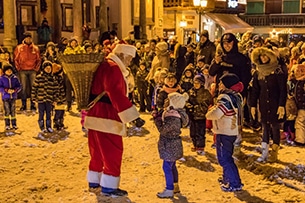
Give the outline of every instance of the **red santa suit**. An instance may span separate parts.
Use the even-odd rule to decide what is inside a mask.
[[[117,189],[119,186],[121,162],[122,162],[123,146],[122,136],[127,133],[125,124],[138,118],[139,114],[136,108],[128,99],[128,86],[126,78],[128,71],[122,61],[113,53],[118,53],[117,51],[125,51],[120,53],[124,53],[126,55],[130,55],[134,57],[135,51],[133,55],[132,54],[134,46],[124,44],[123,49],[120,44],[108,56],[104,62],[99,65],[94,77],[91,90],[91,94],[95,97],[104,91],[107,93],[89,110],[85,120],[85,126],[88,130],[88,142],[91,159],[89,165],[89,169],[87,177],[89,183],[97,183],[102,186],[102,193],[104,188]],[[125,50],[126,46],[130,46]]]

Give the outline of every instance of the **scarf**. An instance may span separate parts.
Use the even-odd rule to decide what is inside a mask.
[[[268,76],[273,73],[276,69],[280,67],[280,66],[276,60],[274,63],[259,64],[257,65],[258,77],[259,80],[264,80],[266,76]]]

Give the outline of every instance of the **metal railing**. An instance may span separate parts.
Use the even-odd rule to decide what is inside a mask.
[[[264,14],[260,15],[239,15],[239,17],[249,24],[253,26],[263,26],[282,27],[305,27],[305,14],[272,14],[266,15],[268,14]]]

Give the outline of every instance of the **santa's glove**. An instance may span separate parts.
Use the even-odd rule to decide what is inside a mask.
[[[134,123],[136,127],[141,127],[145,124],[145,120],[144,120],[139,117],[132,122]]]
[[[250,111],[251,113],[252,119],[255,119],[256,112],[256,108],[255,107],[251,107]]]
[[[278,117],[278,119],[283,119],[285,114],[285,108],[283,106],[279,106],[277,111]]]

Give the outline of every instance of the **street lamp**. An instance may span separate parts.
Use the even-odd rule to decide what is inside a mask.
[[[196,12],[199,16],[199,35],[201,32],[201,15],[204,14],[208,3],[208,0],[193,0],[193,4],[196,9]]]

